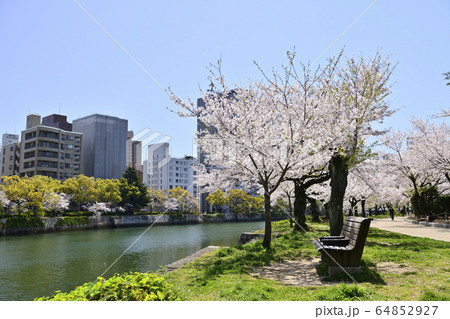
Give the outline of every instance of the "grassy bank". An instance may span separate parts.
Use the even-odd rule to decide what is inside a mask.
[[[370,229],[362,260],[362,273],[353,275],[354,282],[345,275],[332,282],[327,276],[327,268],[319,266],[317,270],[324,277],[325,285],[310,287],[300,287],[284,285],[277,281],[249,275],[253,270],[277,262],[292,260],[309,260],[320,257],[312,243],[312,239],[322,236],[328,235],[328,224],[311,224],[311,231],[306,233],[292,231],[287,220],[273,224],[274,237],[270,251],[263,249],[261,242],[219,249],[173,272],[148,279],[149,274],[139,274],[116,276],[109,280],[100,279],[93,292],[90,288],[91,284],[86,284],[68,293],[60,293],[54,298],[60,300],[142,300],[146,299],[161,300],[320,300],[450,300],[450,243],[423,238],[419,238],[380,230],[375,228]],[[130,287],[134,289],[132,294],[129,293]],[[160,283],[156,286],[152,281]]]
[[[279,236],[273,240],[273,248],[267,251],[263,249],[260,242],[220,249],[168,275],[182,300],[450,300],[450,243],[403,235],[372,228],[370,230],[362,260],[363,273],[354,275],[357,285],[344,276],[328,285],[317,287],[300,287],[288,286],[272,280],[250,276],[251,268],[264,266],[274,262],[298,259],[309,259],[319,256],[312,244],[312,239],[328,234],[326,225],[312,224],[312,231],[307,233],[292,232],[287,222],[274,223],[274,230]],[[319,272],[326,276],[327,268],[321,268]]]

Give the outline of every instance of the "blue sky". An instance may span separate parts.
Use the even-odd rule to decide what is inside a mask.
[[[251,78],[262,78],[253,61],[257,61],[267,72],[286,62],[285,52],[296,47],[298,61],[315,61],[374,1],[359,0],[349,1],[193,1],[97,1],[77,0],[128,53],[164,88],[171,87],[180,97],[197,99],[198,87],[207,88],[208,65],[222,58],[224,72],[230,83],[244,84]],[[183,119],[168,111],[166,107],[174,107],[165,92],[72,0],[55,0],[27,1],[1,0],[0,5],[0,133],[18,133],[25,128],[26,114],[35,113],[44,116],[59,112],[68,116],[69,121],[94,113],[106,114],[128,119],[130,128],[136,132],[148,128],[172,137],[172,155],[192,155],[195,121]],[[379,0],[339,40],[317,63],[322,63],[345,46],[345,57],[356,55],[372,56],[380,46],[384,55],[391,55],[391,60],[399,63],[393,75],[394,88],[390,100],[394,108],[404,107],[385,124],[400,129],[408,129],[411,116],[426,117],[450,106],[450,87],[446,86],[442,73],[450,71],[450,1],[397,1]]]

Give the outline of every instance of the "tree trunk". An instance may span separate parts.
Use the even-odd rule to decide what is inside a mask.
[[[293,218],[292,213],[293,215],[293,210],[291,196],[289,195],[287,195],[288,199],[289,209],[289,217],[290,227],[293,227],[294,221],[293,223]]]
[[[295,189],[294,212],[296,222],[294,228],[295,230],[300,231],[300,230],[305,231],[307,230],[306,219],[305,212],[307,204],[307,198],[305,189],[298,183],[295,183]]]
[[[329,164],[329,169],[331,177],[331,191],[329,212],[330,216],[330,235],[340,235],[343,225],[343,201],[347,185],[347,181],[348,171],[346,167],[346,162],[345,157],[341,155],[337,155],[332,157]]]
[[[365,199],[361,200],[361,201],[362,217],[366,217],[365,210]]]
[[[266,189],[264,195],[265,215],[265,229],[263,243],[263,247],[266,249],[270,249],[271,239],[272,234],[271,221],[271,206],[270,195]]]
[[[378,205],[375,205],[375,207],[374,212],[375,216],[379,215],[379,210]]]
[[[310,201],[311,206],[312,222],[320,222],[319,209],[319,207],[317,203],[317,200],[313,198],[309,198],[309,203]]]
[[[325,209],[326,219],[327,217],[329,221],[330,217],[330,213],[329,210],[330,206],[330,202],[329,201],[324,204]]]

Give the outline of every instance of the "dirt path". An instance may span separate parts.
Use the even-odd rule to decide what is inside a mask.
[[[439,228],[433,227],[429,227],[415,224],[404,221],[404,218],[396,218],[392,221],[391,219],[387,218],[381,219],[373,219],[371,223],[370,227],[378,228],[383,230],[395,232],[412,236],[419,237],[425,237],[437,240],[445,241],[450,242],[450,229]]]

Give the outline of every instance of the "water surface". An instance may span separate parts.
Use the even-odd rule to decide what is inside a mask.
[[[117,259],[122,255],[125,251],[147,228],[137,227],[135,228],[111,229],[40,234],[24,236],[0,237],[0,300],[32,300],[37,297],[51,295],[57,290],[67,291],[71,290],[76,286],[93,280],[100,275]],[[200,249],[210,245],[219,245],[224,246],[236,244],[242,232],[264,228],[264,222],[250,222],[244,223],[203,224],[192,225],[158,226],[150,228],[113,266],[103,277],[109,277],[116,273],[121,273],[129,271],[155,271],[162,265],[166,265],[191,254]]]

